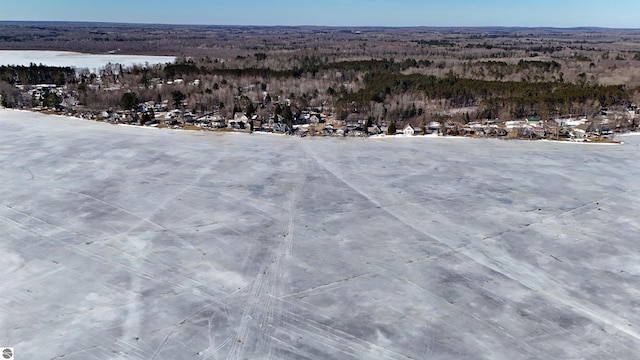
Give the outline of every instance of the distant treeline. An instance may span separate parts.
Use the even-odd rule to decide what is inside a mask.
[[[0,81],[5,81],[13,85],[20,84],[24,85],[47,84],[55,84],[59,86],[63,85],[67,83],[72,83],[76,81],[76,73],[74,69],[70,67],[58,67],[32,64],[29,66],[0,66]]]
[[[480,61],[476,64],[484,68],[486,67],[490,72],[508,74],[521,72],[527,70],[535,70],[548,73],[553,73],[559,71],[561,68],[561,64],[555,61],[522,60],[515,64],[510,64],[506,62],[489,60],[490,61]]]
[[[464,46],[467,49],[471,49],[475,48],[492,50],[490,49],[498,49],[510,51],[519,50],[534,52],[538,52],[548,54],[561,51],[566,48],[562,46],[527,46],[529,47],[521,46],[509,46],[497,44],[487,43],[483,43],[481,44],[468,44]]]
[[[188,75],[215,75],[245,77],[265,77],[284,78],[291,77],[298,78],[306,74],[310,74],[314,77],[319,71],[332,70],[345,72],[348,71],[356,71],[371,72],[384,71],[397,72],[406,70],[410,68],[428,67],[433,64],[430,60],[424,60],[406,59],[397,63],[394,59],[378,59],[332,62],[325,61],[318,57],[304,57],[299,59],[299,65],[290,69],[282,70],[276,70],[268,68],[257,67],[241,68],[231,68],[203,66],[197,66],[194,62],[187,61],[180,63],[167,65],[164,69],[164,75],[168,78],[173,78]],[[263,59],[260,55],[255,57],[259,59]]]

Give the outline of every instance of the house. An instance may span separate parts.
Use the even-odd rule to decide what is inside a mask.
[[[345,136],[347,135],[349,131],[347,127],[345,126],[343,126],[335,130],[335,135],[341,136]]]
[[[194,124],[196,120],[194,119],[196,118],[194,114],[189,111],[187,111],[182,114],[182,119],[184,123]]]
[[[79,101],[73,97],[71,96],[64,98],[61,103],[61,107],[62,106],[65,108],[72,108],[78,105],[79,105]]]
[[[182,111],[178,109],[175,109],[170,111],[165,114],[165,118],[181,118],[183,113]]]
[[[286,124],[276,123],[272,126],[273,131],[280,132],[289,132],[290,130],[290,129]]]
[[[235,112],[237,113],[234,113],[234,118],[233,120],[237,122],[245,122],[245,123],[250,119],[244,114],[239,112]]]
[[[213,115],[210,120],[211,126],[215,128],[222,128],[226,127],[226,119],[222,117],[219,115]]]
[[[543,124],[543,123],[541,120],[541,119],[533,117],[528,117],[530,118],[526,118],[526,123],[533,126],[539,126]]]
[[[327,135],[331,135],[334,133],[334,129],[332,125],[330,124],[325,124],[320,131],[322,134]]]
[[[244,129],[245,124],[247,124],[249,120],[249,119],[245,114],[238,112],[234,113],[234,118],[228,121],[228,126],[229,128],[238,129]]]
[[[505,127],[508,129],[514,129],[521,128],[524,126],[524,122],[522,121],[517,120],[513,121],[506,121],[505,123]]]
[[[415,133],[415,129],[409,124],[408,124],[403,128],[402,133],[405,135],[414,135]]]
[[[153,107],[153,111],[157,113],[158,112],[164,112],[168,111],[168,100],[164,100],[159,104],[155,104]]]
[[[293,123],[297,125],[302,125],[307,124],[309,123],[310,115],[308,112],[303,112],[300,117],[294,118],[294,122]]]
[[[557,123],[561,126],[571,127],[575,127],[580,126],[586,124],[589,120],[585,117],[584,117],[577,119],[573,118],[556,120]]]
[[[356,113],[352,113],[347,116],[345,120],[345,124],[347,127],[354,128],[359,126],[360,125],[365,123],[365,122],[362,117],[362,115]]]
[[[377,135],[382,133],[382,130],[380,126],[379,125],[375,125],[367,128],[367,132],[371,135]]]
[[[441,127],[440,123],[436,121],[431,121],[433,122],[430,122],[427,128],[426,133],[430,134],[433,133],[439,133],[440,131],[440,127]]]

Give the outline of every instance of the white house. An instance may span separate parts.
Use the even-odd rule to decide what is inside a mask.
[[[243,124],[247,124],[249,120],[249,119],[246,115],[240,112],[236,112],[232,120],[231,118],[228,122],[228,127],[236,129],[243,128]]]
[[[524,121],[516,120],[514,121],[506,121],[505,123],[505,127],[508,129],[522,128],[524,125]]]
[[[415,130],[409,123],[408,125],[404,127],[403,131],[402,131],[404,135],[413,135],[415,134]]]

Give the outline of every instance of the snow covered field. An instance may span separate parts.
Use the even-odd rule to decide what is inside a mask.
[[[640,167],[638,163],[640,137],[627,137],[623,146],[569,146],[551,142],[427,139],[423,141],[280,137],[149,130],[0,109],[0,243],[2,254],[0,312],[0,345],[15,347],[16,359],[522,359],[632,359],[640,353]]]
[[[0,50],[0,65],[17,65],[28,66],[32,63],[39,65],[40,64],[51,66],[67,66],[82,69],[86,68],[93,72],[109,63],[116,64],[120,64],[124,66],[143,65],[146,63],[153,64],[173,63],[176,57],[164,56],[121,55],[117,54],[89,54],[59,51],[26,51]]]

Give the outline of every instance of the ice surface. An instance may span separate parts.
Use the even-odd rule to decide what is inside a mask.
[[[149,130],[0,109],[0,217],[1,251],[0,344],[14,347],[18,359],[470,359],[632,359],[640,353],[640,196],[639,137],[627,137],[621,146],[568,145],[559,143],[460,139],[366,139],[304,138]]]
[[[60,51],[50,51],[0,50],[0,65],[16,65],[29,66],[31,63],[52,66],[69,66],[78,69],[88,68],[91,72],[103,67],[109,63],[114,64],[120,64],[124,66],[143,65],[147,63],[152,64],[158,64],[171,63],[175,61],[175,57],[165,56],[130,55],[114,54],[90,54]]]

